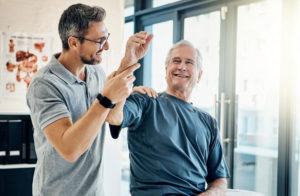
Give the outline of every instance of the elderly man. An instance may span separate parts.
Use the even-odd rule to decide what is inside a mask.
[[[100,7],[93,7],[82,4],[75,4],[66,9],[59,20],[59,32],[63,48],[62,52],[54,55],[48,65],[40,70],[31,83],[27,95],[27,102],[31,112],[31,117],[34,128],[34,139],[36,151],[38,158],[33,181],[33,195],[58,195],[62,196],[77,195],[103,195],[103,165],[102,156],[105,130],[101,128],[107,116],[114,104],[127,98],[131,90],[134,79],[132,72],[140,66],[136,63],[138,59],[142,58],[147,50],[152,37],[145,32],[140,32],[131,37],[127,43],[126,52],[117,75],[106,78],[104,71],[98,64],[102,61],[102,53],[109,48],[108,38],[109,33],[104,22],[106,11]]]
[[[125,105],[119,104],[108,114],[107,121],[110,123],[111,133],[114,138],[118,137],[121,128],[128,127],[128,144],[130,153],[131,177],[130,191],[133,196],[154,195],[199,195],[203,196],[214,195],[224,195],[227,184],[226,180],[229,176],[227,167],[223,157],[217,125],[216,121],[208,114],[195,107],[188,102],[194,87],[200,80],[202,74],[200,53],[192,44],[186,41],[180,41],[171,48],[168,54],[166,62],[166,73],[167,89],[155,99],[138,93],[129,96],[126,101]],[[206,189],[206,182],[208,186]]]

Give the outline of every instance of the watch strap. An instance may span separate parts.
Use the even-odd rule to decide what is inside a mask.
[[[111,100],[106,97],[101,95],[101,94],[100,92],[97,96],[97,98],[99,102],[103,107],[108,108],[114,108],[115,106],[116,105],[112,103]]]

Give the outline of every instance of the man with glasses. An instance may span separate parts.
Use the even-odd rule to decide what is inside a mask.
[[[126,51],[118,72],[115,72],[105,80],[106,76],[101,67],[95,65],[102,61],[102,52],[109,49],[108,38],[109,34],[104,21],[106,13],[102,7],[92,7],[81,4],[75,4],[66,9],[61,16],[59,23],[59,32],[63,49],[61,53],[54,55],[47,66],[39,70],[30,85],[27,95],[27,100],[34,129],[34,141],[38,160],[35,169],[33,183],[33,195],[103,195],[103,165],[102,156],[105,131],[102,126],[108,114],[115,104],[129,96],[135,77],[131,74],[140,66],[136,62],[145,55],[152,37],[145,32],[140,32],[132,36],[127,42]]]
[[[189,196],[193,195],[206,196],[224,196],[227,184],[226,180],[229,176],[228,170],[223,155],[216,121],[208,114],[193,106],[189,101],[192,92],[195,86],[200,80],[202,73],[202,59],[199,51],[188,41],[182,40],[176,44],[169,50],[165,65],[167,89],[155,99],[138,93],[130,95],[127,99],[125,105],[121,102],[109,113],[107,120],[111,125],[111,133],[113,138],[117,138],[121,128],[128,127],[128,146],[130,153],[130,191],[132,196],[165,195],[182,195]],[[206,189],[206,182],[208,186]]]

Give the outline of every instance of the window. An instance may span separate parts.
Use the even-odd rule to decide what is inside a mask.
[[[153,7],[157,7],[168,4],[173,3],[181,0],[153,0]]]
[[[277,185],[278,135],[279,113],[279,81],[280,59],[280,44],[281,34],[279,21],[281,21],[281,6],[280,1],[273,0],[239,6],[238,10],[237,35],[237,52],[236,93],[238,97],[238,117],[237,132],[238,142],[237,146],[234,150],[234,188],[251,190],[259,192],[269,196],[276,195],[277,189]],[[251,167],[248,163],[249,159],[252,159]],[[251,119],[258,119],[257,124]],[[243,88],[246,80],[247,88]]]
[[[202,56],[203,60],[203,74],[200,82],[195,88],[192,96],[191,101],[195,105],[199,107],[214,116],[215,107],[214,109],[214,97],[218,94],[219,86],[218,87],[219,79],[219,60],[220,32],[220,11],[214,11],[212,12],[190,17],[184,18],[184,38],[192,43],[200,52]]]
[[[165,71],[165,61],[167,53],[167,49],[171,47],[173,42],[173,21],[169,20],[164,22],[158,23],[151,25],[145,27],[145,30],[150,33],[150,32],[154,34],[154,36],[148,53],[146,57],[145,58],[145,67],[151,67],[151,72],[147,72],[148,78],[151,74],[151,84],[148,85],[152,87],[158,92],[161,92],[165,90],[166,90]]]

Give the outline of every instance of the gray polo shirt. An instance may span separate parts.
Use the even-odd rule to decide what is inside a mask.
[[[53,56],[49,64],[38,71],[30,85],[27,94],[27,103],[30,109],[32,122],[34,127],[34,141],[38,160],[34,174],[33,185],[33,195],[57,195],[61,196],[80,195],[103,195],[103,168],[102,157],[105,129],[100,130],[91,147],[83,154],[79,158],[76,162],[70,163],[62,158],[46,138],[43,132],[44,128],[55,121],[65,117],[70,117],[73,123],[77,121],[89,108],[99,92],[103,87],[106,77],[104,72],[100,66],[90,65],[85,65],[86,77],[86,83],[76,77],[57,61],[59,54]]]

